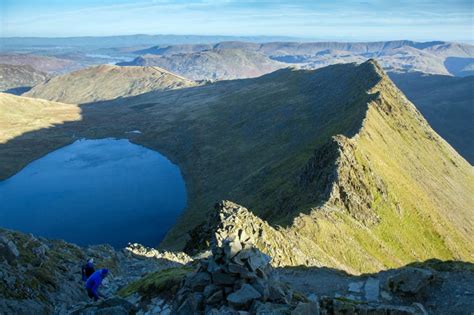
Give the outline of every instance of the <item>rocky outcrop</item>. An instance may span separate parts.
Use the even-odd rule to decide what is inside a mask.
[[[153,258],[163,260],[169,262],[173,265],[179,264],[184,265],[189,263],[193,261],[193,258],[183,252],[176,252],[164,251],[153,248],[150,248],[137,243],[133,243],[128,245],[124,250],[126,255],[135,257],[140,258]]]
[[[222,218],[226,218],[225,213],[236,220],[234,225],[222,225],[215,232],[211,239],[211,255],[204,259],[200,260],[197,270],[186,277],[174,300],[173,313],[178,315],[193,314],[278,314],[307,315],[332,314],[338,315],[347,314],[396,314],[405,315],[426,314],[423,307],[419,302],[412,305],[397,305],[387,304],[379,301],[379,280],[369,277],[366,282],[364,288],[366,299],[362,301],[350,295],[353,299],[338,295],[317,297],[313,294],[306,295],[297,291],[289,284],[282,281],[277,270],[270,265],[272,258],[256,248],[254,243],[255,239],[251,236],[241,227],[246,225],[241,220],[246,210],[230,202],[222,202],[220,214]],[[361,286],[356,283],[350,283],[350,290],[360,292]]]
[[[254,314],[273,313],[278,311],[287,312],[293,310],[292,314],[319,314],[319,303],[312,301],[302,303],[293,295],[293,291],[285,284],[280,282],[272,270],[270,263],[272,258],[254,247],[255,238],[246,232],[247,229],[228,229],[229,226],[224,226],[217,230],[212,239],[212,255],[200,261],[197,271],[186,278],[175,299],[174,310],[175,314]],[[243,220],[249,214],[246,210],[228,202],[223,202],[228,207],[228,211],[220,214],[236,215],[231,219]],[[234,221],[236,225],[243,222],[254,223],[250,221]],[[255,233],[263,230],[254,225]]]
[[[14,231],[0,229],[0,314],[76,314],[128,314],[138,310],[137,305],[115,297],[121,288],[147,274],[171,267],[181,266],[191,261],[190,257],[182,253],[162,252],[135,244],[131,245],[123,250],[117,250],[108,245],[96,245],[85,248],[59,240],[50,240]],[[84,289],[84,283],[81,278],[81,267],[88,258],[94,258],[96,268],[108,268],[110,272],[108,277],[104,281],[99,292],[109,299],[97,303],[91,303]],[[160,305],[166,315],[166,306]]]
[[[185,251],[194,252],[208,248],[210,242],[215,242],[217,246],[222,246],[224,240],[238,236],[241,240],[251,244],[264,253],[272,257],[271,263],[274,267],[289,265],[317,265],[317,261],[308,257],[300,250],[294,237],[285,233],[285,230],[277,230],[245,208],[237,204],[230,201],[223,201],[215,205],[215,211],[206,223],[198,227],[191,233],[192,237],[191,241],[186,246]]]

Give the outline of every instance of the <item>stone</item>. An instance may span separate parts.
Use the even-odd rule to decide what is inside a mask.
[[[269,256],[259,251],[253,251],[253,255],[250,255],[248,262],[249,266],[252,271],[257,271],[255,270],[263,268],[265,267],[270,263],[271,259]]]
[[[255,288],[248,284],[244,284],[241,288],[233,293],[230,294],[227,298],[227,300],[231,306],[238,307],[242,307],[248,305],[249,305],[254,301],[252,300],[260,299],[262,296]]]
[[[334,314],[345,314],[350,315],[355,314],[356,306],[352,303],[351,303],[344,301],[335,299],[334,301],[333,299],[333,306]]]
[[[266,302],[268,303],[263,303],[259,301],[255,301],[252,305],[250,309],[250,313],[252,314],[263,315],[285,315],[290,314],[290,306],[285,304],[277,304]]]
[[[422,315],[429,315],[429,314],[425,308],[421,303],[416,302],[412,304],[413,307],[419,310],[419,313]]]
[[[14,242],[3,236],[0,236],[0,259],[2,258],[6,260],[7,262],[11,264],[13,262],[18,258],[20,254]]]
[[[98,314],[103,315],[112,315],[116,314],[121,315],[126,315],[136,313],[137,309],[133,304],[124,299],[118,298],[110,298],[94,303],[88,304],[70,313],[72,315]]]
[[[239,239],[237,238],[231,238],[233,239],[229,239],[225,240],[223,246],[224,252],[227,258],[231,259],[232,258],[242,250],[242,246]]]
[[[230,273],[237,274],[241,277],[245,279],[252,279],[257,277],[257,275],[256,273],[249,270],[242,265],[234,263],[229,263],[228,268],[228,272]]]
[[[277,283],[271,283],[269,286],[269,295],[268,300],[273,302],[282,303],[288,303],[287,299],[287,295],[284,289]]]
[[[216,285],[228,285],[228,286],[232,285],[237,281],[238,277],[235,275],[222,272],[216,272],[212,274],[212,282]]]
[[[220,288],[213,284],[209,284],[209,285],[205,287],[203,293],[205,298],[207,298],[217,291]]]
[[[385,300],[391,301],[392,299],[392,297],[389,292],[385,291],[381,291],[381,298]]]
[[[45,258],[47,253],[49,249],[48,245],[42,244],[40,246],[33,248],[33,252],[38,258],[43,259]]]
[[[370,302],[375,302],[379,300],[379,290],[380,292],[379,286],[380,288],[379,280],[371,277],[369,277],[366,281],[364,287],[365,299]]]
[[[348,291],[351,292],[356,293],[360,293],[362,292],[362,288],[364,284],[364,282],[360,281],[356,282],[353,282],[349,283],[348,287]]]
[[[195,293],[187,296],[187,297],[177,310],[176,313],[178,315],[183,315],[194,314],[199,313],[200,305],[201,307],[202,297]]]
[[[262,298],[263,302],[267,302],[266,301],[269,297],[270,293],[268,283],[265,281],[261,279],[255,279],[251,284],[262,296]]]
[[[210,259],[207,265],[207,271],[210,273],[214,273],[221,270],[221,267],[217,265],[215,261],[211,259],[211,261]]]
[[[416,295],[431,282],[434,278],[434,273],[430,270],[418,268],[408,267],[387,279],[387,286],[392,292],[410,296]]]
[[[239,238],[241,242],[248,243],[249,243],[250,237],[246,232],[246,231],[241,229],[241,230],[238,231]]]
[[[162,310],[160,314],[161,315],[169,315],[171,314],[171,310],[170,308],[166,308]]]
[[[211,281],[211,276],[206,272],[199,272],[194,274],[189,277],[187,277],[185,281],[187,286],[189,286],[190,289],[194,291],[202,291]]]
[[[206,303],[212,305],[221,304],[224,300],[224,295],[222,290],[219,290],[215,292],[206,299]]]
[[[318,315],[320,314],[320,310],[319,303],[315,302],[310,302],[306,303],[300,302],[296,307],[291,313],[291,315]]]

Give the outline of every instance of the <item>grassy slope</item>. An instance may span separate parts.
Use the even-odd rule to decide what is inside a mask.
[[[474,132],[472,128],[472,123],[474,119],[473,89],[474,83],[474,76],[462,78],[438,75],[429,75],[414,72],[416,73],[390,73],[390,77],[394,82],[417,107],[433,128],[437,132],[445,139],[463,156],[472,164],[474,163]]]
[[[432,257],[471,260],[472,229],[473,179],[472,168],[450,147],[434,133],[420,116],[372,62],[359,65],[337,65],[314,71],[283,70],[255,79],[218,82],[214,84],[171,91],[149,93],[131,98],[82,106],[82,120],[68,123],[58,127],[27,133],[0,146],[0,176],[6,177],[32,160],[79,137],[98,138],[114,136],[125,137],[163,153],[180,166],[186,181],[189,197],[188,208],[162,244],[169,248],[181,248],[186,241],[186,232],[205,220],[214,202],[223,199],[230,199],[246,206],[273,225],[288,226],[288,236],[295,235],[302,250],[308,254],[323,253],[318,259],[323,263],[353,271],[369,271],[418,259]],[[136,129],[143,131],[139,136],[124,133]],[[339,147],[331,138],[339,134]],[[304,215],[292,226],[293,219],[300,214]],[[389,105],[393,112],[384,114]],[[338,185],[331,185],[336,178]]]
[[[75,105],[48,101],[16,96],[10,94],[0,93],[0,144],[5,143],[9,140],[14,138],[26,132],[52,127],[56,124],[60,124],[67,121],[79,120],[81,118],[79,106]]]
[[[371,193],[370,204],[366,206],[377,216],[377,223],[365,224],[353,217],[348,209],[341,209],[336,193],[324,207],[338,210],[334,211],[314,210],[310,217],[304,216],[299,219],[304,223],[295,224],[303,227],[299,233],[316,244],[329,256],[336,259],[338,267],[355,272],[398,266],[414,261],[420,261],[435,257],[445,260],[449,259],[473,261],[474,204],[473,193],[474,189],[473,168],[453,150],[449,145],[430,129],[427,123],[415,109],[396,89],[385,77],[378,89],[383,90],[381,101],[372,103],[369,108],[364,126],[356,137],[344,140],[353,145],[352,153],[363,172],[353,174],[355,167],[348,169],[343,166],[339,169],[339,182],[343,186],[360,181],[368,186]],[[370,177],[381,177],[387,193],[381,193],[376,186],[370,184]],[[334,261],[327,260],[327,264],[334,265]],[[306,248],[308,254],[315,248]],[[357,187],[365,187],[359,182]]]
[[[55,77],[42,84],[36,86],[28,92],[24,94],[26,96],[68,103],[87,103],[96,101],[107,100],[140,94],[155,90],[165,90],[196,85],[193,82],[175,75],[165,70],[155,67],[121,67],[109,65],[101,65],[80,70],[60,76]]]

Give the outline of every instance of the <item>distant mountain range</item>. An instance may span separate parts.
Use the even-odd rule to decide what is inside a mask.
[[[36,86],[28,92],[24,94],[26,96],[67,103],[86,103],[136,95],[152,91],[166,90],[184,87],[188,87],[196,85],[194,82],[178,76],[158,67],[122,67],[111,65],[102,65],[84,69],[58,76]]]
[[[258,52],[239,49],[224,49],[217,48],[213,49],[189,53],[180,53],[172,55],[156,55],[148,54],[138,57],[130,62],[119,63],[118,65],[127,66],[131,65],[136,66],[158,66],[193,80],[213,80],[234,79],[256,77],[269,73],[281,68],[287,67],[287,64],[273,60]]]
[[[273,42],[269,43],[225,42],[214,44],[160,46],[134,51],[139,54],[146,54],[146,56],[135,60],[127,65],[139,64],[142,59],[156,60],[148,55],[155,55],[166,56],[165,60],[171,60],[176,59],[183,63],[189,62],[193,64],[200,61],[198,56],[206,51],[210,51],[230,49],[237,49],[249,52],[257,52],[266,56],[271,59],[304,68],[314,69],[337,63],[362,62],[370,58],[376,58],[386,70],[403,72],[412,71],[419,71],[427,73],[462,76],[469,75],[474,70],[474,45],[438,41],[432,42],[415,42],[414,41],[399,41],[356,43],[332,42]],[[193,78],[205,78],[209,73],[199,74],[194,71]],[[166,62],[161,58],[164,69],[168,63],[172,67],[172,62]],[[180,70],[184,76],[186,71]],[[206,68],[203,64],[202,69]],[[209,63],[206,59],[204,62]],[[183,64],[182,68],[186,68]]]

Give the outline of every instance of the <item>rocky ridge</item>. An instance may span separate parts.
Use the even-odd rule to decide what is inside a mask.
[[[6,112],[24,110],[21,115],[8,116],[7,126],[12,126],[12,131],[7,130],[7,141],[0,146],[0,174],[6,179],[31,161],[80,137],[88,138],[127,137],[133,142],[163,153],[179,166],[187,183],[190,205],[161,244],[165,249],[182,250],[191,236],[189,232],[213,215],[211,209],[216,200],[231,199],[244,206],[274,229],[287,235],[293,244],[273,258],[283,264],[297,265],[290,250],[295,243],[304,263],[328,266],[356,274],[403,266],[415,261],[432,259],[471,261],[473,226],[472,216],[473,192],[472,167],[435,133],[417,110],[394,85],[376,62],[372,60],[362,64],[336,65],[313,71],[285,69],[254,79],[223,81],[190,88],[148,93],[133,97],[69,108],[74,114],[36,112],[33,121],[23,122],[28,113],[43,107],[27,106],[33,99],[20,97],[14,99],[25,106],[12,106],[11,98],[1,94]],[[141,134],[130,134],[129,130],[140,130]],[[271,236],[268,242],[278,245]],[[59,119],[49,123],[51,116]]]

